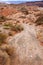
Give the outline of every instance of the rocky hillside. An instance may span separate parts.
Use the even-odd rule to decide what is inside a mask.
[[[28,2],[23,4],[25,4],[29,6],[38,6],[43,7],[43,1],[38,1],[34,2]]]
[[[35,6],[31,6],[23,5],[19,4],[21,5],[13,5],[15,4],[11,5],[6,5],[6,7],[4,3],[4,5],[1,4],[0,6],[2,5],[2,7],[0,7],[0,60],[0,65],[43,65],[43,7]]]

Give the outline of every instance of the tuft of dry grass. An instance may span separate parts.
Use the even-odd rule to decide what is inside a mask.
[[[18,32],[23,30],[23,27],[20,25],[17,24],[13,26],[12,25],[11,30],[14,31]]]
[[[0,33],[0,45],[3,43],[5,43],[7,36],[6,34],[2,33]]]
[[[16,31],[16,32],[24,30],[23,29],[23,28],[20,24],[16,24],[14,25],[11,23],[5,23],[4,25],[4,29],[10,29],[12,31]]]
[[[4,23],[4,29],[10,29],[13,25],[10,23]]]

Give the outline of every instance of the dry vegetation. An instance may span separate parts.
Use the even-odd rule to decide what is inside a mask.
[[[35,25],[43,25],[43,16],[40,15],[38,19],[37,19],[35,23],[37,24]]]
[[[1,44],[6,43],[6,41],[7,35],[3,33],[0,32],[0,45],[3,45]]]
[[[27,15],[28,15],[28,10],[24,7],[23,7],[19,10],[22,12]]]
[[[43,65],[43,7],[35,6],[30,6],[19,4],[21,5],[6,5],[2,6],[2,9],[0,6],[0,12],[1,10],[0,17],[0,65]],[[4,61],[3,59],[4,57]]]
[[[1,15],[0,16],[0,22],[5,22],[6,21],[6,17]]]

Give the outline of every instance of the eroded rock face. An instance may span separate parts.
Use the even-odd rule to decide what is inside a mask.
[[[16,35],[15,35],[15,37],[12,38],[11,40],[9,41],[11,45],[12,45],[14,48],[16,48],[16,53],[18,55],[18,60],[16,62],[15,65],[43,65],[43,48],[41,48],[40,44],[39,44],[40,43],[38,40],[35,35],[36,33],[34,32],[36,30],[34,29],[35,27],[34,26],[31,28],[31,26],[26,26],[26,25],[24,25],[25,28],[24,28],[24,31],[22,31],[22,32]],[[27,28],[30,27],[30,28]],[[33,34],[32,31],[33,31]],[[34,28],[32,29],[32,28]],[[18,62],[18,63],[17,63]]]

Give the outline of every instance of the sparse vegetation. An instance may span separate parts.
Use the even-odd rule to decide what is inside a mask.
[[[0,16],[0,22],[5,22],[6,21],[6,17],[4,16]]]
[[[7,37],[7,35],[3,33],[0,33],[0,46],[3,42],[4,44]]]
[[[4,23],[4,29],[9,29],[13,26],[12,23]]]
[[[27,17],[25,16],[20,16],[19,18],[25,19]]]
[[[13,36],[13,34],[11,30],[8,34],[9,36]]]
[[[35,24],[36,22],[36,25],[43,25],[43,16],[41,16],[36,20]]]
[[[24,30],[22,29],[24,28],[20,25],[16,23],[14,26],[12,23],[5,23],[4,25],[4,29],[10,29],[12,31],[16,31],[16,32]]]
[[[41,5],[40,2],[31,2],[33,3],[29,2],[30,3],[27,2],[23,3],[23,2],[20,4],[10,4],[9,2],[9,5],[7,1],[7,3],[0,2],[0,65],[43,65],[43,24],[42,26],[43,22],[43,7],[40,7],[36,5]],[[11,0],[7,0],[9,1]],[[42,3],[43,5],[43,2]]]
[[[17,24],[11,27],[12,32],[13,31],[17,31],[16,32],[24,30],[22,29],[24,28],[20,25]]]
[[[21,10],[24,14],[28,15],[28,10],[24,7],[22,7]]]

